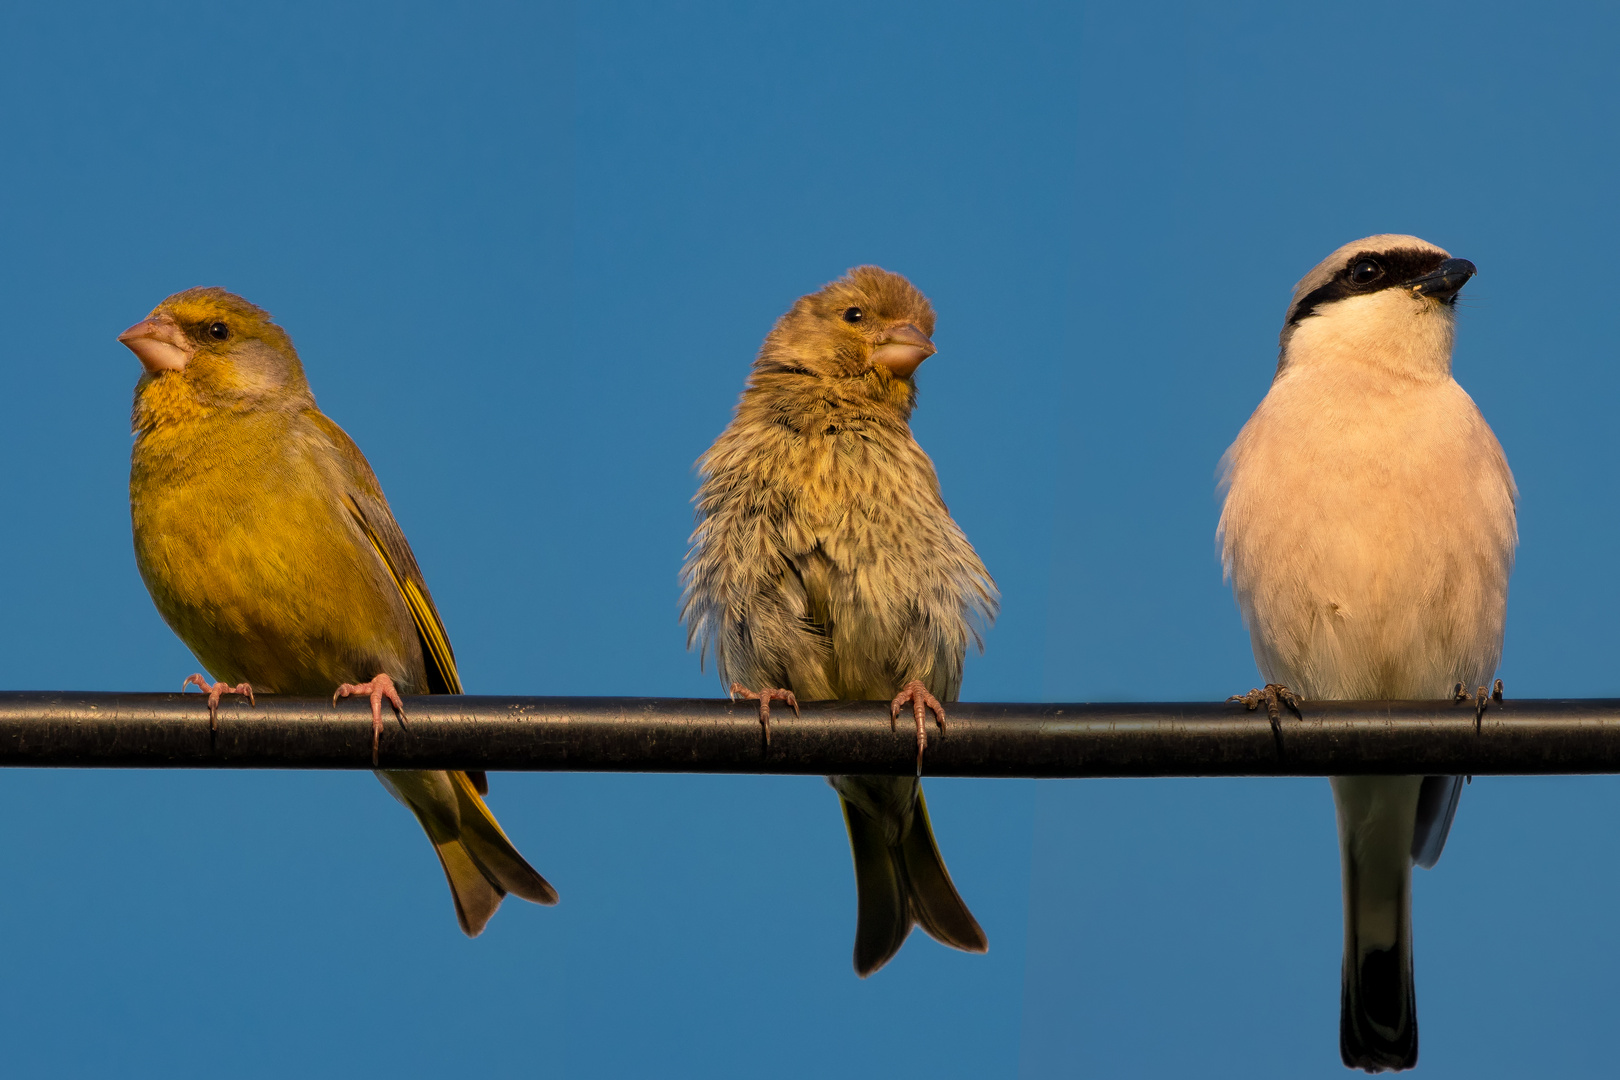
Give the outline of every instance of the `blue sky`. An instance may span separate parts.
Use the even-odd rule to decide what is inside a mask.
[[[138,366],[113,338],[171,291],[219,283],[271,309],[298,343],[319,402],[365,448],[425,569],[472,693],[716,695],[675,618],[696,458],[724,425],[760,338],[794,298],[864,261],[908,274],[940,311],[914,429],[938,465],[949,504],[1002,586],[1005,608],[962,692],[977,700],[1211,699],[1250,687],[1257,675],[1213,550],[1215,462],[1266,389],[1291,284],[1338,244],[1372,232],[1413,232],[1479,264],[1462,309],[1455,371],[1500,435],[1519,480],[1521,541],[1502,674],[1514,696],[1617,696],[1616,312],[1608,277],[1618,226],[1616,17],[1595,7],[1365,7],[615,4],[441,8],[398,5],[19,5],[0,13],[0,262],[10,395],[0,434],[0,686],[171,691],[196,665],[155,614],[132,564],[127,512],[128,406]],[[953,875],[992,939],[988,957],[962,956],[918,936],[874,979],[852,976],[853,882],[834,795],[816,778],[496,775],[495,812],[564,899],[555,910],[510,903],[476,942],[458,934],[440,874],[416,825],[364,774],[51,772],[0,777],[0,1038],[16,1071],[87,1075],[442,1075],[450,1069],[541,1075],[1337,1076],[1338,873],[1329,789],[1323,780],[930,781],[930,809]],[[1611,778],[1480,779],[1468,788],[1444,860],[1414,885],[1423,1074],[1436,1076],[1605,1075],[1611,1068],[1620,783]]]

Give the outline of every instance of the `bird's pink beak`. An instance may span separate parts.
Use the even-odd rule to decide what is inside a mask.
[[[135,354],[147,371],[154,374],[164,370],[183,370],[195,350],[176,323],[167,315],[142,320],[125,331],[117,339]]]
[[[931,340],[914,325],[908,323],[891,328],[872,353],[872,362],[884,367],[897,378],[909,378],[922,362],[935,353],[936,349]]]

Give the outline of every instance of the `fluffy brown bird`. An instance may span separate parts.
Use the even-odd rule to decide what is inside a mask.
[[[991,577],[944,504],[933,464],[911,434],[908,422],[916,401],[915,370],[933,351],[934,311],[925,296],[901,276],[865,265],[795,303],[765,339],[732,421],[699,463],[698,524],[682,574],[688,640],[713,650],[722,683],[759,701],[768,740],[770,700],[891,699],[891,721],[908,701],[916,719],[919,762],[926,743],[924,709],[932,709],[943,731],[946,703],[958,697],[966,648],[994,618],[999,600]],[[829,776],[840,797],[854,857],[859,904],[853,966],[863,978],[888,962],[916,924],[945,945],[977,953],[987,950],[987,938],[959,895],[940,857],[918,777]]]
[[[261,309],[220,288],[198,288],[175,294],[120,337],[146,368],[135,391],[130,496],[137,567],[162,617],[221,684],[195,675],[186,680],[208,691],[211,718],[222,693],[360,694],[371,698],[374,763],[385,696],[405,722],[399,693],[462,693],[449,640],[413,554],[366,459],[348,435],[318,410],[290,337]],[[479,795],[488,790],[480,773],[390,770],[375,775],[416,817],[434,845],[450,885],[459,924],[470,937],[479,934],[508,892],[541,904],[557,903],[556,891],[517,852]]]

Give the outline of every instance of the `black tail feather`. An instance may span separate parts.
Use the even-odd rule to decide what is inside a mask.
[[[1398,949],[1369,951],[1361,958],[1359,974],[1344,973],[1341,1015],[1341,1057],[1346,1066],[1372,1072],[1409,1069],[1416,1065],[1418,1053],[1418,1032],[1415,1011],[1415,991],[1409,953],[1404,962]]]
[[[1346,890],[1346,937],[1342,973],[1340,1056],[1347,1067],[1373,1072],[1414,1068],[1418,1057],[1418,1033],[1411,935],[1409,869],[1400,894],[1395,942],[1391,948],[1363,948],[1360,942],[1357,891],[1352,882]]]

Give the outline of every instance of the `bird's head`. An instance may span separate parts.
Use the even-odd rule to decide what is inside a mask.
[[[1296,287],[1280,339],[1280,370],[1303,358],[1334,360],[1349,359],[1412,374],[1449,373],[1456,295],[1476,272],[1475,265],[1415,236],[1388,234],[1365,238],[1340,247],[1303,278]]]
[[[756,375],[784,373],[829,379],[866,380],[885,396],[903,391],[908,398],[913,388],[910,380],[918,366],[936,351],[931,339],[936,319],[930,302],[906,278],[874,266],[860,266],[816,292],[800,298],[778,322],[764,342],[755,365]]]
[[[289,395],[300,396],[308,393],[301,364],[289,336],[263,309],[219,287],[198,287],[172,295],[156,307],[147,318],[127,329],[118,340],[134,352],[145,370],[140,388],[167,380],[181,380],[200,397],[218,404],[259,402]]]

